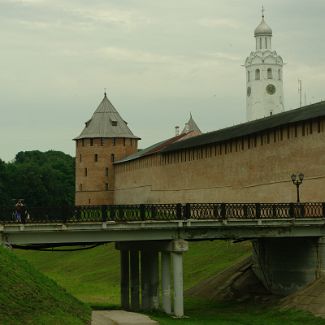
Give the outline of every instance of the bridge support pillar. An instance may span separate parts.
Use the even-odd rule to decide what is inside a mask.
[[[253,241],[253,269],[256,275],[270,292],[281,295],[287,295],[296,291],[304,287],[309,283],[317,279],[324,270],[325,248],[325,242],[323,238],[311,237],[291,237],[289,238],[264,238]]]
[[[151,253],[150,251],[150,256],[149,273],[149,301],[150,309],[158,309],[159,307],[159,255],[158,251],[152,251]]]
[[[135,311],[139,310],[140,306],[140,293],[139,264],[139,251],[135,250],[137,251],[130,251],[130,267],[131,277],[130,275],[131,281],[131,304],[130,309]]]
[[[174,240],[170,241],[122,242],[116,244],[116,248],[121,251],[121,298],[122,308],[136,310],[141,306],[142,310],[159,309],[159,252],[161,252],[161,268],[162,290],[162,308],[167,314],[172,314],[171,289],[171,273],[173,273],[174,305],[174,315],[177,317],[184,317],[183,282],[183,252],[188,251],[188,243],[183,240]],[[140,294],[139,289],[139,277],[141,280],[141,305],[139,299]],[[129,304],[130,293],[129,276],[131,277],[131,304]],[[140,262],[141,266],[139,275],[139,251],[141,258]],[[171,261],[173,268],[171,272]]]
[[[183,288],[183,258],[182,253],[178,252],[172,252],[173,271],[174,281],[174,313],[176,317],[180,317],[184,316],[184,309]]]
[[[319,253],[319,264],[320,266],[319,277],[321,276],[325,276],[325,237],[320,237],[318,241]]]
[[[120,253],[120,267],[121,291],[121,305],[123,309],[129,309],[129,280],[129,251],[127,250],[121,250]]]
[[[141,250],[141,307],[144,311],[150,309],[150,302],[149,298],[150,286],[149,269],[150,261],[150,255],[148,251]]]
[[[161,271],[162,289],[162,307],[164,312],[168,314],[171,314],[171,283],[170,264],[171,264],[170,260],[171,260],[169,252],[162,252],[161,255]]]

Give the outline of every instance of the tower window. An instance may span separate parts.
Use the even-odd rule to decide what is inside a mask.
[[[88,171],[86,167],[84,170],[84,175],[87,176],[88,175]]]
[[[105,171],[105,176],[108,176],[109,172],[109,170],[106,166]]]
[[[94,161],[97,162],[98,160],[98,154],[95,154],[94,157]]]
[[[90,139],[90,146],[93,146],[93,139]]]
[[[278,69],[278,80],[281,80],[281,69]]]
[[[247,78],[249,82],[250,80],[250,71],[247,72]]]
[[[260,80],[260,71],[261,70],[257,69],[255,71],[255,80]]]
[[[259,39],[260,45],[260,49],[262,49],[262,38]]]
[[[100,138],[100,145],[103,146],[104,144],[104,139],[102,138]]]
[[[272,70],[273,69],[269,68],[267,70],[267,77],[268,79],[272,79],[273,78],[272,74]]]
[[[105,183],[105,190],[108,191],[109,189],[109,184],[107,183]]]
[[[116,121],[112,120],[111,122],[112,126],[117,126],[117,121],[115,120]]]
[[[80,140],[82,141],[82,146],[84,146],[85,142],[84,144],[84,139]]]
[[[111,162],[114,162],[115,160],[115,155],[113,154],[111,154]]]
[[[114,147],[116,144],[116,138],[112,138],[112,143]]]

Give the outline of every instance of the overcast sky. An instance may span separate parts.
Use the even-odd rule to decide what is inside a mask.
[[[208,132],[245,121],[245,71],[242,65],[249,54],[255,48],[254,30],[261,20],[261,2],[253,0],[96,0],[0,0],[0,83],[1,105],[0,128],[0,158],[6,161],[12,160],[17,152],[24,150],[59,150],[74,155],[74,143],[72,139],[80,133],[102,99],[105,87],[112,103],[129,125],[134,134],[142,138],[139,147],[143,148],[174,135],[174,126],[179,125],[182,129],[191,112],[202,132]],[[308,103],[325,99],[325,0],[264,0],[265,19],[273,31],[272,47],[284,58],[284,97],[286,110],[298,107],[299,101],[297,79],[302,80]]]

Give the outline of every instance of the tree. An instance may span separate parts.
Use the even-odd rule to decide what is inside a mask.
[[[10,201],[13,199],[23,198],[28,206],[49,206],[74,205],[75,178],[74,175],[74,158],[62,152],[56,151],[49,151],[45,152],[35,151],[18,152],[14,161],[7,164],[0,160],[0,192],[1,196],[0,201],[1,205],[14,204]]]

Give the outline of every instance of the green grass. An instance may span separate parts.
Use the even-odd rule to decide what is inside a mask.
[[[54,251],[46,252],[16,250],[16,254],[24,258],[41,272],[43,272],[62,286],[79,299],[96,307],[118,305],[120,301],[119,276],[120,269],[119,262],[119,252],[115,249],[113,244],[106,244],[90,250],[70,252],[58,252]],[[213,275],[231,265],[237,260],[249,254],[251,250],[249,243],[241,243],[235,244],[224,241],[212,241],[210,242],[196,242],[190,243],[189,251],[184,254],[184,285],[185,289],[190,288],[201,280]]]
[[[0,246],[0,325],[26,324],[37,325],[60,325],[58,324],[77,325],[88,324],[90,320],[90,308],[86,305],[67,293],[64,289],[58,286],[55,282],[39,272],[27,262],[20,259],[7,249]]]
[[[174,319],[161,313],[154,313],[149,316],[158,321],[162,325],[236,325],[302,325],[325,325],[325,320],[314,316],[306,312],[291,310],[285,311],[281,311],[271,308],[261,307],[260,305],[236,303],[219,303],[187,298],[185,301],[187,318],[179,319]]]
[[[83,301],[89,303],[97,308],[118,308],[119,302],[119,252],[115,249],[113,244],[107,244],[90,250],[71,252],[42,252],[16,251],[16,254],[26,259],[39,270],[54,279],[71,293]],[[162,324],[191,325],[276,325],[297,325],[301,324],[308,325],[316,325],[325,324],[325,320],[321,319],[300,311],[279,311],[274,308],[268,308],[246,303],[219,303],[186,297],[185,302],[185,314],[190,318],[180,319],[174,319],[162,313],[155,313],[150,315]],[[188,289],[205,279],[221,271],[252,253],[250,243],[244,242],[235,244],[227,241],[211,241],[209,242],[194,242],[190,243],[189,251],[184,254],[184,288]]]

